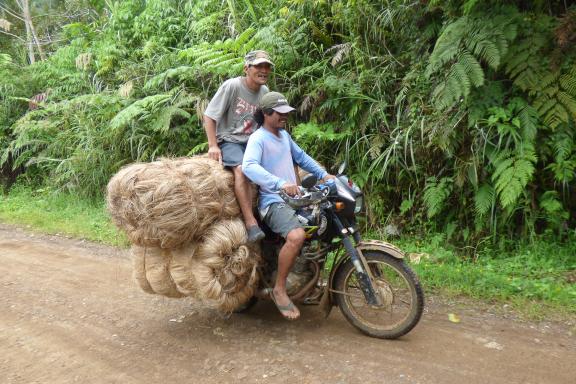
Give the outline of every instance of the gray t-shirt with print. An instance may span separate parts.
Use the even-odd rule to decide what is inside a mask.
[[[220,87],[208,105],[204,114],[217,122],[216,138],[218,142],[226,141],[228,142],[243,143],[247,142],[249,136],[257,127],[253,114],[258,107],[260,99],[263,95],[269,91],[265,85],[261,85],[259,92],[254,92],[246,86],[242,77],[238,77],[225,81]]]

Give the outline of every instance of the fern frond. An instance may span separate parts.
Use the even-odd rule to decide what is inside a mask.
[[[490,211],[495,202],[495,190],[491,185],[487,184],[483,184],[477,191],[474,197],[475,205],[475,211],[478,216],[483,216]]]
[[[311,77],[314,74],[318,73],[322,73],[327,64],[325,59],[313,62],[310,66],[304,66],[290,76],[290,79],[293,80],[301,78]]]
[[[559,82],[562,89],[564,89],[568,94],[572,95],[576,95],[576,68],[575,68],[571,71],[560,76]]]
[[[478,61],[471,55],[467,52],[463,51],[458,54],[458,61],[453,64],[445,80],[437,86],[433,94],[437,106],[441,109],[448,108],[460,99],[467,97],[470,93],[472,86],[476,87],[481,86],[484,82],[484,73]]]
[[[427,215],[431,218],[443,210],[445,202],[450,195],[452,191],[453,182],[451,178],[445,177],[438,182],[437,177],[431,177],[426,180],[426,183],[423,199],[427,209]]]
[[[544,210],[548,214],[552,214],[563,211],[563,206],[559,198],[557,191],[547,191],[542,194],[539,200],[539,204],[540,208]]]
[[[224,51],[221,49],[215,48],[215,46],[221,46],[223,42],[217,42],[213,44],[205,43],[201,44],[179,51],[178,56],[182,59],[189,59],[193,63],[202,62],[209,59],[216,58],[224,54]]]
[[[536,89],[540,84],[540,80],[546,71],[544,64],[541,59],[541,49],[547,45],[547,41],[544,36],[538,34],[531,35],[511,46],[507,55],[504,59],[506,72],[514,82],[514,84],[524,91]]]
[[[568,113],[572,116],[572,120],[573,118],[576,122],[576,99],[566,92],[561,91],[557,93],[557,98],[562,104],[565,108]],[[566,122],[569,119],[565,119]]]
[[[160,94],[154,95],[136,101],[118,113],[110,122],[110,129],[115,130],[122,129],[138,119],[143,118],[151,114],[170,101],[172,97],[170,94]]]
[[[458,62],[463,68],[471,84],[475,87],[481,87],[484,83],[484,73],[479,63],[474,56],[465,51],[463,51],[458,57]],[[467,96],[470,92],[466,92],[463,96]]]
[[[538,123],[539,119],[537,110],[529,105],[527,105],[519,112],[518,117],[520,121],[522,129],[522,138],[527,142],[532,142],[536,136],[537,131],[538,127]]]
[[[244,53],[248,53],[252,48],[247,45],[251,39],[252,39],[256,32],[255,28],[249,27],[235,38],[232,47],[235,51]]]
[[[558,88],[557,81],[559,77],[559,72],[553,72],[547,71],[544,75],[539,78],[538,86],[538,90],[546,93],[552,95],[557,92]]]
[[[160,88],[171,80],[176,80],[180,83],[189,80],[196,80],[198,75],[196,68],[191,66],[181,66],[169,69],[164,72],[154,76],[147,81],[144,86],[145,90]]]
[[[190,119],[191,117],[190,113],[176,106],[163,107],[160,112],[156,114],[153,122],[151,125],[151,130],[157,132],[166,133],[170,129],[170,125],[174,118],[179,117],[186,120]]]
[[[546,168],[547,170],[551,170],[554,176],[554,181],[561,183],[566,186],[573,181],[576,176],[576,159],[572,160],[565,160],[557,162],[550,163]]]
[[[218,70],[221,68],[225,68],[228,70],[231,64],[238,68],[238,66],[242,67],[243,61],[241,57],[236,54],[232,53],[222,54],[221,56],[215,57],[205,60],[197,59],[195,64],[200,64],[204,67],[209,67]]]
[[[517,201],[529,181],[530,181],[535,170],[534,164],[536,163],[536,155],[532,148],[527,147],[518,153],[513,153],[509,151],[504,151],[501,155],[497,157],[494,163],[495,169],[492,175],[492,181],[494,182],[495,190],[499,198],[501,204],[503,208],[508,208]]]
[[[446,63],[454,59],[457,55],[459,51],[459,47],[467,28],[469,21],[469,17],[463,17],[447,26],[437,40],[433,51],[429,59],[429,63],[426,69],[426,74],[429,76]]]
[[[554,129],[564,122],[568,121],[569,117],[569,113],[563,103],[560,103],[558,97],[550,97],[545,94],[541,94],[534,102],[534,107],[536,108],[544,123],[546,125]]]
[[[560,162],[568,159],[573,151],[576,151],[576,144],[572,136],[566,133],[562,132],[555,135],[551,137],[552,145],[554,152],[555,161]]]
[[[467,38],[463,40],[464,44],[470,52],[471,52],[477,57],[482,58],[492,69],[497,69],[500,64],[502,53],[506,51],[508,46],[506,40],[498,39],[498,43],[491,41],[493,37],[489,31],[480,30],[475,33],[469,34]]]
[[[557,106],[557,101],[554,99],[545,94],[543,94],[534,101],[534,107],[537,111],[540,116],[544,116],[544,117],[552,110]]]

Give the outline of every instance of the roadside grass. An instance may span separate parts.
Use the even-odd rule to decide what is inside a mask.
[[[457,252],[446,245],[442,233],[424,239],[405,238],[391,241],[408,253],[417,253],[421,255],[419,263],[408,261],[417,273],[426,292],[449,297],[467,297],[495,304],[509,305],[521,314],[533,319],[543,319],[552,313],[573,319],[576,314],[576,241],[561,244],[539,240],[530,245],[522,245],[512,252],[502,252],[486,248],[478,254],[475,261],[459,256]],[[115,228],[105,210],[104,201],[90,201],[71,194],[58,192],[45,188],[36,189],[18,184],[6,195],[0,194],[0,221],[26,227],[39,232],[82,238],[119,247],[127,247],[129,243],[125,235]]]
[[[16,185],[10,191],[8,195],[0,194],[0,221],[26,227],[32,230],[50,234],[57,234],[80,238],[115,246],[127,247],[129,243],[125,235],[117,230],[110,220],[105,208],[105,203],[101,201],[92,201],[80,198],[74,195],[55,191],[45,188],[34,189],[26,186]]]
[[[513,251],[503,252],[487,248],[481,251],[474,260],[458,256],[455,251],[439,244],[437,240],[443,236],[433,236],[425,241],[415,241],[411,239],[402,239],[398,245],[408,253],[420,253],[420,262],[411,264],[421,280],[427,291],[439,293],[443,296],[453,297],[464,296],[495,304],[506,304],[532,319],[544,319],[553,312],[562,317],[574,317],[576,313],[576,245],[574,241],[563,244],[538,240],[529,245],[520,245]]]

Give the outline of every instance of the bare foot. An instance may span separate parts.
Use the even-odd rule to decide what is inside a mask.
[[[300,314],[299,310],[293,303],[290,299],[285,291],[283,292],[275,289],[269,293],[276,306],[284,318],[291,320],[295,320],[299,318]]]

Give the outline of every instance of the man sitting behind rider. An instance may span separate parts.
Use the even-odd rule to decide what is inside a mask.
[[[204,125],[209,145],[208,156],[232,170],[234,177],[234,187],[235,195],[240,207],[248,233],[248,240],[252,243],[262,239],[265,235],[258,226],[253,213],[251,188],[241,169],[242,159],[248,137],[257,127],[253,115],[262,96],[268,92],[267,83],[273,64],[266,52],[261,50],[249,52],[245,57],[244,66],[245,76],[227,80],[220,87],[210,102],[204,114]]]
[[[295,164],[318,177],[326,180],[334,177],[321,168],[316,161],[307,154],[294,142],[289,134],[285,129],[288,114],[294,110],[283,95],[277,92],[269,92],[263,96],[260,102],[260,107],[255,113],[256,121],[262,126],[250,136],[243,159],[242,170],[249,179],[260,186],[259,207],[260,215],[272,231],[284,237],[286,241],[279,253],[277,277],[271,296],[282,315],[289,320],[297,319],[300,314],[299,310],[291,301],[286,290],[286,278],[299,254],[305,238],[305,232],[293,209],[284,202],[278,193],[281,190],[291,196],[299,195],[300,191],[296,181]]]

